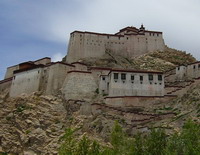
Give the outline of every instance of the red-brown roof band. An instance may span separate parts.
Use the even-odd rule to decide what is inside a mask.
[[[142,73],[152,73],[159,74],[163,74],[163,72],[157,71],[152,71],[138,70],[124,69],[110,68],[108,68],[104,67],[106,68],[102,67],[90,67],[90,70],[109,70],[110,71],[109,75],[111,72],[127,72]]]
[[[12,81],[13,77],[11,77],[0,81],[0,84],[6,83],[7,82]]]

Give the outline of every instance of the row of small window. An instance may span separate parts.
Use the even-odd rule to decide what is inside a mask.
[[[107,42],[107,44],[115,44],[113,43],[118,44],[125,44],[122,42],[123,43],[118,42],[120,43],[116,42]],[[93,43],[95,44],[89,43],[87,41],[87,46],[88,44],[93,45],[99,45],[100,47],[100,44]],[[107,45],[105,44],[104,44],[105,46]],[[81,43],[80,42],[80,44],[81,44]]]
[[[196,67],[196,65],[194,65],[193,68],[194,70]],[[200,64],[198,64],[198,68],[200,68]]]
[[[193,65],[193,69],[196,69],[196,65]],[[198,69],[200,69],[200,64],[198,64]],[[180,67],[176,68],[179,70],[180,70]]]
[[[150,36],[154,36],[155,35],[159,36],[159,34],[158,33],[154,34],[156,33],[149,33]]]
[[[126,80],[126,74],[125,73],[121,73],[121,80]],[[119,73],[114,73],[114,80],[118,80],[119,78]],[[154,78],[153,74],[148,74],[148,78],[151,82]],[[158,75],[157,77],[159,81],[162,81],[162,75]],[[135,79],[135,75],[131,75],[131,80],[134,80]],[[143,81],[143,76],[142,75],[138,76],[140,77],[140,81]]]

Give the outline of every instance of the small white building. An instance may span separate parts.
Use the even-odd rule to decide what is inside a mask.
[[[182,65],[175,67],[177,68],[173,70],[175,70],[175,73],[170,75],[171,76],[167,76],[166,80],[169,82],[181,81],[185,81],[195,79],[200,78],[200,61],[199,61],[186,65]]]
[[[109,73],[108,75],[104,75],[100,76],[101,80],[99,85],[100,93],[105,94],[112,97],[113,96],[164,96],[164,77],[162,72],[148,71],[142,71],[128,70],[116,69],[112,69]]]

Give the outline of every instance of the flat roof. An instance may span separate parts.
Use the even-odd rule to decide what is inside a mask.
[[[66,72],[69,73],[86,73],[91,74],[91,72],[85,71],[71,70],[73,71]]]
[[[113,69],[109,72],[126,72],[139,73],[148,73],[159,74],[163,74],[163,72],[157,71],[152,71],[140,70],[136,70],[122,69]]]
[[[28,71],[39,68],[44,68],[45,66],[46,65],[38,64],[40,65],[35,65],[31,67],[30,68],[17,70],[13,72],[15,74],[23,72]]]
[[[104,33],[91,32],[87,31],[76,31],[78,30],[74,31],[71,33],[70,34],[78,33],[87,34],[101,35],[106,36],[112,36],[119,37],[123,37],[124,35],[108,34]]]
[[[34,61],[35,62],[46,59],[50,59],[51,61],[51,58],[49,57],[45,57]]]
[[[73,64],[71,65],[76,64],[80,64],[86,66],[88,66],[84,63],[80,62],[74,62],[70,64]]]

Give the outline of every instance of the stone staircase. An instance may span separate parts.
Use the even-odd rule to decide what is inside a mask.
[[[93,103],[92,106],[96,106],[96,110],[100,110],[106,112],[107,117],[111,119],[119,119],[116,117],[122,116],[120,117],[125,118],[126,121],[124,122],[125,124],[130,126],[135,127],[139,125],[143,125],[150,122],[157,120],[161,120],[165,118],[171,117],[176,115],[176,113],[172,112],[157,114],[153,113],[143,112],[135,110],[128,110],[124,108],[124,109],[118,107],[114,107],[109,105],[98,103]]]
[[[199,83],[200,83],[200,77],[196,78],[192,80],[186,81],[182,81],[174,83],[166,83],[165,90],[165,95],[174,95],[181,96],[187,92],[189,88]]]

